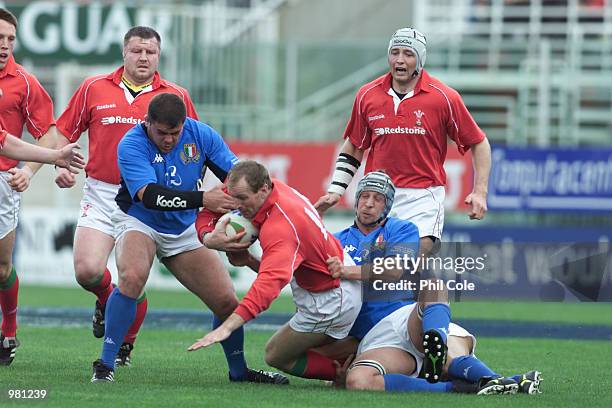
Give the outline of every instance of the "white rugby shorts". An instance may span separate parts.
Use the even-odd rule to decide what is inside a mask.
[[[112,215],[112,221],[115,226],[115,238],[117,242],[129,231],[138,231],[150,237],[156,243],[156,254],[159,259],[165,258],[202,247],[203,246],[197,237],[197,232],[194,223],[179,235],[162,233],[155,230],[142,222],[136,218],[126,214],[118,208]]]
[[[336,339],[342,339],[347,336],[357,317],[362,306],[361,291],[361,281],[340,280],[340,287],[322,292],[311,292],[299,287],[294,277],[291,284],[294,301],[297,307],[297,313],[289,320],[289,325],[294,331],[308,333],[322,333]],[[352,258],[345,252],[344,257],[344,265],[354,265]]]
[[[84,187],[84,194],[80,204],[80,214],[77,223],[77,227],[86,227],[98,230],[112,237],[115,237],[114,226],[112,219],[113,214],[118,208],[115,199],[120,186],[114,184],[110,184],[87,176]]]
[[[1,240],[17,227],[19,215],[21,198],[20,193],[12,190],[8,183],[8,180],[12,175],[6,171],[0,171],[0,192],[1,196],[0,201],[0,238]]]
[[[410,221],[418,227],[420,237],[432,236],[441,239],[444,222],[444,206],[445,190],[443,186],[436,186],[423,189],[403,188],[396,188],[394,203],[390,212],[390,216]]]
[[[423,364],[424,354],[420,352],[410,340],[408,336],[408,323],[409,317],[418,304],[414,303],[402,307],[384,318],[373,327],[360,342],[357,353],[358,356],[370,350],[389,347],[401,349],[412,355],[416,362],[416,369],[410,376],[417,377],[421,370]],[[476,338],[466,330],[457,324],[450,323],[448,336],[465,337],[472,337],[473,347],[469,355],[473,355],[476,347]]]

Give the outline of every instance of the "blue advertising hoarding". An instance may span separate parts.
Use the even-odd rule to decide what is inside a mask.
[[[612,212],[612,149],[607,147],[597,148],[515,148],[495,146],[492,153],[492,167],[489,185],[489,208],[493,210],[587,211]]]

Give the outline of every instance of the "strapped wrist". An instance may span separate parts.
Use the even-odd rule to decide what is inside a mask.
[[[336,162],[335,170],[333,174],[331,183],[328,189],[328,193],[335,193],[342,196],[356,173],[361,163],[358,159],[346,153],[340,153]]]

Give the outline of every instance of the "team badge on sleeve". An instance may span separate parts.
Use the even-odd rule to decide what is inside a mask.
[[[184,164],[192,163],[197,163],[199,160],[201,155],[198,151],[195,143],[188,143],[183,145],[183,149],[180,155],[182,160]]]

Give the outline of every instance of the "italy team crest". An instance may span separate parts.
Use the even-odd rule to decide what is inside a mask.
[[[198,152],[197,147],[195,143],[188,143],[183,145],[183,149],[180,155],[184,164],[192,163],[190,162],[196,163],[200,160],[200,152]]]
[[[382,233],[380,234],[379,234],[375,241],[374,246],[375,248],[379,250],[384,248],[384,238]]]

